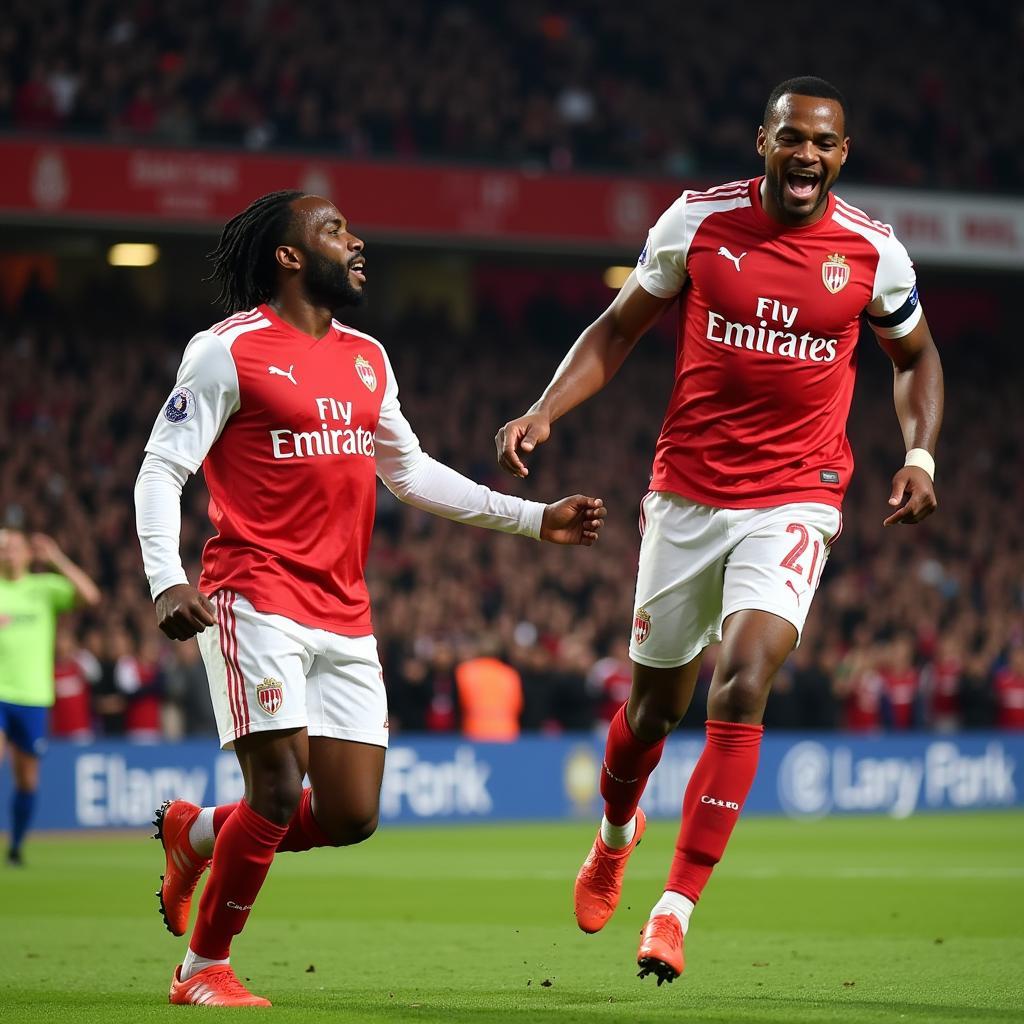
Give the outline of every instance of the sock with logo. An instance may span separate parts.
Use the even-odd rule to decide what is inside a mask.
[[[722,856],[756,774],[764,726],[708,720],[706,724],[706,745],[695,767],[684,796],[682,822],[666,889],[680,894],[696,904],[714,868]]]
[[[671,914],[676,917],[680,924],[684,937],[688,930],[689,920],[695,905],[690,899],[674,891],[665,891],[660,899],[652,909],[649,918],[665,914]]]
[[[600,791],[605,803],[604,817],[611,825],[626,826],[634,819],[639,802],[649,777],[660,760],[665,742],[664,738],[652,744],[643,743],[635,736],[628,723],[625,703],[614,716],[609,728],[600,779]]]
[[[10,844],[11,850],[15,852],[19,851],[32,819],[36,802],[36,793],[17,790],[12,794],[11,805],[11,835]]]
[[[210,875],[200,901],[198,914],[189,947],[197,956],[210,960],[224,960],[228,958],[232,937],[242,930],[271,865],[278,846],[288,830],[287,826],[279,826],[255,812],[245,801],[241,801],[223,824],[215,844]]]
[[[312,805],[312,789],[307,787],[303,791],[298,807],[289,824],[285,835],[278,846],[278,852],[302,852],[310,849],[334,845],[318,824],[314,816]]]

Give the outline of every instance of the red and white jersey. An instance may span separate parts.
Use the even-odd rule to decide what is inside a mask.
[[[890,228],[830,194],[824,216],[809,227],[789,228],[770,218],[761,207],[760,178],[723,185],[707,192],[687,191],[658,219],[637,262],[636,279],[649,294],[664,298],[681,295],[675,384],[656,450],[650,489],[670,491],[707,505],[731,508],[758,508],[793,502],[820,502],[840,507],[854,464],[845,429],[853,390],[861,313],[865,313],[877,336],[899,339],[915,328],[921,316],[912,262]]]
[[[57,658],[54,667],[54,681],[55,699],[51,710],[49,728],[51,736],[63,738],[82,738],[92,735],[92,715],[91,704],[92,688],[86,668],[80,660],[74,657]]]
[[[1015,672],[1007,666],[995,675],[994,686],[997,708],[997,725],[1004,729],[1024,730],[1024,675]]]
[[[284,322],[268,305],[261,305],[197,334],[186,348],[173,390],[152,431],[146,450],[194,473],[203,465],[210,496],[209,515],[218,533],[205,546],[200,590],[209,595],[224,588],[244,595],[259,612],[281,614],[299,623],[351,637],[373,632],[364,572],[375,512],[377,474],[400,496],[447,518],[538,537],[544,505],[493,492],[462,477],[426,456],[400,408],[394,373],[383,347],[373,338],[336,322],[319,340]],[[184,578],[181,568],[151,546],[148,569],[154,593]],[[177,527],[163,531],[177,538]]]

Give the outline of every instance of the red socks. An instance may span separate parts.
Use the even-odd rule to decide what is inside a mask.
[[[298,808],[287,826],[287,830],[278,848],[278,852],[301,852],[315,848],[334,845],[314,819],[311,807],[312,790],[308,787],[304,789]],[[229,804],[215,807],[213,821],[214,836],[218,836],[227,820],[240,804]]]
[[[605,816],[611,824],[619,826],[627,824],[634,816],[648,779],[660,760],[665,743],[664,738],[652,744],[644,744],[633,734],[626,717],[625,703],[616,714],[610,725],[606,742],[605,756],[600,778],[600,792],[605,801]]]
[[[227,819],[235,810],[240,805],[238,803],[215,806],[213,817],[213,824],[214,838],[218,835]]]
[[[223,960],[228,958],[231,940],[243,928],[268,872],[278,846],[288,831],[287,827],[277,825],[257,813],[242,800],[226,818],[216,839],[211,872],[200,901],[198,916],[189,946],[196,955],[209,959]]]
[[[679,893],[696,903],[714,868],[721,858],[756,774],[763,726],[708,720],[706,724],[706,745],[695,767],[684,796],[682,823],[666,889]]]
[[[285,835],[278,846],[278,852],[301,852],[315,848],[334,845],[315,820],[311,807],[312,789],[307,787],[303,791],[299,805],[289,824]]]

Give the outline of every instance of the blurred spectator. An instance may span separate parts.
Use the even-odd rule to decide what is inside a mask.
[[[586,677],[587,687],[595,701],[598,726],[606,729],[622,705],[629,697],[632,679],[632,663],[629,657],[629,639],[622,635],[615,643],[611,652],[594,663]]]
[[[98,680],[100,673],[99,661],[87,650],[79,647],[72,629],[62,623],[58,628],[55,647],[55,698],[50,717],[50,734],[54,737],[85,743],[94,739],[92,704],[92,684]]]
[[[927,723],[937,732],[954,732],[961,725],[961,704],[960,699],[961,683],[965,668],[965,662],[962,641],[954,634],[948,634],[939,639],[935,657],[923,670],[921,678],[922,697],[925,702]]]
[[[997,708],[997,724],[1000,729],[1024,730],[1024,645],[1016,645],[1011,648],[1007,665],[998,671],[995,678],[995,689]]]
[[[520,730],[519,719],[523,702],[521,677],[516,670],[495,656],[494,647],[483,640],[480,645],[486,653],[459,663],[454,669],[462,721],[462,733],[468,738],[479,741],[506,742],[516,739]]]
[[[165,704],[163,720],[165,734],[170,738],[178,738],[183,735],[216,737],[218,732],[205,670],[197,642],[191,641],[173,644],[163,668]]]
[[[884,712],[887,728],[894,731],[907,731],[915,726],[919,718],[919,672],[914,663],[915,645],[912,636],[901,634],[886,645],[880,659],[880,672]]]
[[[884,679],[876,668],[878,657],[877,647],[862,644],[851,647],[837,667],[835,682],[835,694],[843,703],[843,726],[847,731],[863,733],[881,731],[883,720]]]

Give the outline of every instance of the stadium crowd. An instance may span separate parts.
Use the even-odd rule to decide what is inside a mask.
[[[541,295],[524,308],[520,323],[482,305],[473,330],[459,331],[435,310],[410,311],[398,322],[375,322],[373,310],[360,315],[359,327],[383,338],[395,365],[404,408],[426,451],[492,486],[548,500],[576,491],[603,496],[612,515],[596,549],[556,548],[450,524],[402,505],[381,486],[369,581],[395,730],[447,731],[463,724],[457,667],[481,655],[496,655],[514,668],[522,701],[518,725],[527,730],[589,729],[608,719],[628,692],[627,641],[638,543],[636,518],[671,377],[672,345],[668,319],[634,353],[608,391],[559,422],[550,442],[536,452],[528,484],[500,474],[494,462],[494,429],[523,408],[550,375],[561,351],[594,313]],[[770,726],[862,730],[974,727],[1024,728],[1024,534],[1018,510],[1024,505],[1024,422],[1008,414],[1018,400],[1021,355],[1001,347],[1002,373],[991,374],[996,342],[976,309],[958,329],[939,329],[951,392],[938,462],[940,512],[922,527],[882,530],[889,479],[902,457],[887,360],[866,339],[850,431],[859,467],[845,505],[845,528],[832,554],[801,645],[777,682],[766,718]],[[166,642],[157,631],[134,532],[132,488],[153,417],[166,400],[183,344],[198,322],[164,313],[157,329],[140,328],[145,316],[101,320],[107,300],[98,292],[94,309],[63,317],[43,289],[29,289],[0,339],[0,521],[50,533],[103,588],[101,609],[66,620],[59,633],[54,731],[63,736],[127,735],[139,740],[215,732],[204,673],[195,643]],[[205,490],[199,478],[185,488],[181,550],[193,580],[207,530]],[[700,694],[689,717],[703,722]],[[713,651],[702,675],[705,688],[713,665]]]
[[[369,4],[324,5],[280,0],[234,0],[228,3],[91,0],[10,0],[0,30],[0,131],[71,134],[173,145],[205,144],[328,151],[340,156],[493,161],[559,170],[599,168],[700,178],[757,173],[751,138],[771,84],[795,74],[818,73],[837,83],[851,100],[853,148],[846,179],[895,185],[1021,191],[1024,173],[1019,121],[1005,112],[1024,108],[1024,78],[1018,73],[1024,23],[1020,5],[982,0],[967,6],[926,0],[902,4],[867,3],[817,7],[813,21],[817,66],[808,67],[807,37],[770,5],[750,5],[742,10],[743,32],[734,31],[737,9],[708,0],[685,4],[655,0],[619,5],[593,0],[526,0],[513,4],[458,0],[427,5],[385,0]]]

